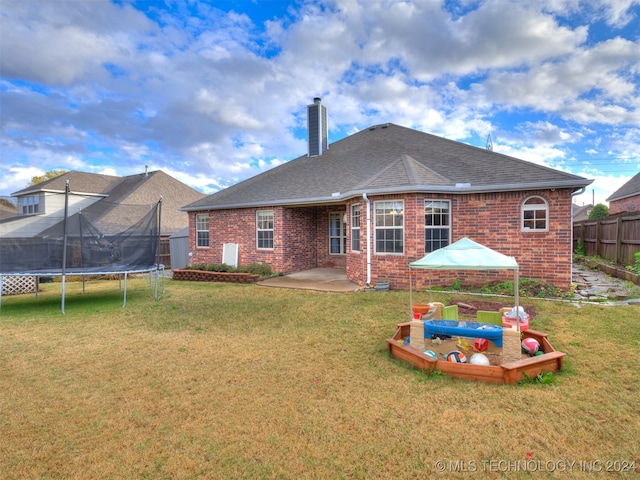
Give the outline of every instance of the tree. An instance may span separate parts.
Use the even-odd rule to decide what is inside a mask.
[[[54,170],[46,172],[44,175],[38,176],[34,176],[28,186],[36,185],[50,179],[55,178],[66,173],[66,170]]]
[[[603,204],[599,203],[594,206],[591,210],[588,217],[589,220],[601,218],[606,217],[609,215],[609,210],[607,206]]]

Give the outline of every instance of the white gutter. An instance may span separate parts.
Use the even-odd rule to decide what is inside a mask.
[[[371,204],[368,198],[366,193],[363,193],[363,198],[366,203],[366,211],[367,233],[367,275],[366,286],[371,286],[371,226],[370,228],[371,221]]]

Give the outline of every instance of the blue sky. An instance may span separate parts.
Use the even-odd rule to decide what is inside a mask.
[[[484,148],[489,134],[495,151],[576,174],[595,180],[576,203],[601,202],[640,170],[640,0],[440,1],[432,0],[236,1],[62,1],[3,0],[0,9],[0,197],[24,188],[34,176],[53,170],[75,170],[124,176],[158,168],[204,193],[211,193],[306,153],[306,105],[319,95],[329,110],[330,140],[335,141],[374,124],[392,122]]]

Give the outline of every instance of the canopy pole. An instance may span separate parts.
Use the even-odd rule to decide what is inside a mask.
[[[413,319],[412,308],[413,304],[412,295],[412,280],[413,272],[409,266],[409,283],[410,287],[409,304],[410,318]]]
[[[516,318],[517,332],[520,333],[520,325],[519,302],[519,270],[515,268],[514,273],[514,298],[515,302]]]

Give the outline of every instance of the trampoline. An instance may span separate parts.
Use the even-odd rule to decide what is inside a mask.
[[[87,276],[117,275],[121,282],[124,278],[124,291],[123,309],[126,305],[126,291],[128,275],[149,274],[149,286],[154,288],[154,299],[159,300],[158,288],[162,277],[162,290],[164,294],[164,266],[158,262],[162,197],[154,204],[110,204],[107,199],[103,199],[70,213],[69,200],[70,187],[67,180],[64,195],[64,215],[55,220],[55,216],[35,216],[31,219],[20,216],[0,221],[0,309],[2,302],[3,283],[7,277],[36,277],[35,290],[37,299],[39,277],[61,277],[61,312],[65,314],[65,279],[70,276],[82,276],[83,292]],[[28,228],[17,228],[25,224]]]

